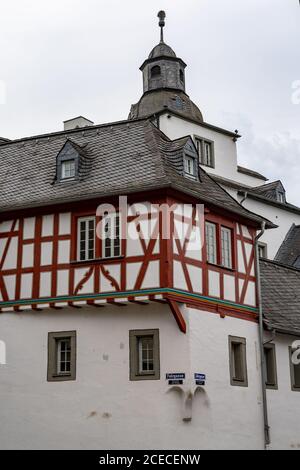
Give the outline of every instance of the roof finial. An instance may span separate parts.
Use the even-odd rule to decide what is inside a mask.
[[[165,19],[166,15],[165,11],[161,10],[160,12],[159,10],[157,17],[158,15],[159,21],[159,27],[161,28],[160,37],[160,42],[164,42],[163,37],[163,29],[165,25]]]

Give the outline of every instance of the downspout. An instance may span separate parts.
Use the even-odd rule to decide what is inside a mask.
[[[270,438],[269,429],[267,404],[266,385],[266,373],[265,364],[264,345],[264,341],[263,337],[264,333],[263,324],[263,315],[262,300],[261,289],[260,270],[259,257],[258,242],[260,238],[261,238],[265,231],[265,222],[262,221],[261,230],[255,238],[255,256],[256,260],[255,265],[256,276],[257,290],[258,310],[259,318],[259,338],[261,361],[261,370],[262,392],[263,411],[264,427],[264,448],[267,449],[270,442]]]

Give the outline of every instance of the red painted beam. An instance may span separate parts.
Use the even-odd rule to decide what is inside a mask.
[[[169,305],[175,319],[180,330],[181,331],[184,333],[186,333],[186,323],[182,314],[176,301],[167,298],[167,301]]]

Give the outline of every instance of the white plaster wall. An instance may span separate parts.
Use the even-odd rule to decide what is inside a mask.
[[[278,390],[267,389],[268,410],[271,442],[270,449],[300,449],[300,392],[291,390],[290,368],[289,361],[289,355],[288,348],[297,337],[277,334],[274,341],[275,345],[277,368]]]
[[[188,135],[202,137],[214,141],[215,161],[215,169],[204,167],[209,173],[224,176],[222,177],[237,180],[237,161],[236,144],[233,142],[232,137],[228,136],[204,127],[199,124],[192,123],[183,119],[173,116],[167,118],[168,114],[165,114],[160,117],[160,128],[169,138],[174,139]]]
[[[103,308],[86,307],[76,310],[72,309],[19,313],[5,313],[1,315],[1,340],[5,341],[7,349],[7,365],[0,365],[0,395],[2,405],[0,409],[0,448],[5,449],[17,448],[110,449],[142,448],[155,449],[236,448],[262,448],[262,416],[256,347],[257,327],[254,323],[232,318],[222,319],[216,314],[190,309],[184,312],[188,325],[187,335],[180,332],[168,306],[151,303],[144,307],[131,305],[121,308],[110,306]],[[152,381],[129,381],[129,329],[159,328],[160,337],[161,379]],[[47,382],[47,335],[49,331],[77,330],[77,381],[57,382]],[[185,372],[187,377],[184,390],[190,390],[193,372],[203,372],[207,374],[206,390],[195,395],[192,422],[182,422],[180,394],[169,387],[165,379],[166,372]],[[229,386],[228,334],[247,337],[248,388]]]
[[[262,203],[262,202],[248,198],[243,202],[243,206],[251,211],[256,213],[265,217],[271,221],[278,226],[278,228],[266,230],[265,234],[263,236],[260,241],[268,244],[268,258],[273,259],[276,254],[288,231],[293,223],[300,224],[300,215],[282,209],[271,205]]]

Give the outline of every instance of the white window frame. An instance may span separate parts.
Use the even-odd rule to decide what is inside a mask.
[[[210,168],[215,168],[214,147],[214,142],[204,138],[198,137],[196,137],[197,145],[199,156],[199,161],[201,165],[206,166]],[[209,155],[207,152],[207,147],[209,150]]]
[[[221,227],[221,262],[222,266],[228,268],[232,269],[232,263],[233,265],[232,258],[232,230],[229,228],[222,226]]]
[[[215,223],[209,222],[205,222],[205,229],[206,245],[207,261],[212,264],[217,264],[217,227]],[[210,234],[209,230],[211,230]]]
[[[194,177],[196,176],[196,165],[195,158],[189,155],[184,155],[184,171],[186,175]]]
[[[61,179],[70,179],[75,178],[76,174],[76,164],[75,159],[71,158],[72,159],[62,161],[61,164]]]
[[[62,374],[60,375],[67,374],[71,374],[71,351],[72,349],[71,338],[67,337],[68,338],[60,338],[56,340],[56,344],[57,352],[56,350],[57,358],[57,374]],[[66,360],[62,361],[61,358],[62,352],[67,353],[68,351],[70,355],[70,357],[69,361]],[[69,370],[62,371],[61,366],[62,362],[66,363],[69,362],[70,366]],[[64,342],[68,342],[69,344],[69,350],[64,350],[62,351],[62,343]]]
[[[139,373],[142,374],[153,373],[154,371],[154,339],[152,335],[148,335],[150,336],[142,336],[138,338],[138,351],[139,369]],[[147,346],[146,351],[146,357],[145,361],[143,361],[143,353],[146,349],[143,349],[143,341],[146,339],[151,339],[152,343],[152,349],[148,348],[148,344]],[[152,368],[143,369],[143,362],[147,362],[148,367],[150,362],[152,362]],[[152,358],[150,358],[149,351],[152,351]]]
[[[94,216],[89,216],[91,217],[82,217],[78,218],[77,225],[77,260],[80,261],[87,261],[91,260],[95,258],[95,236],[96,232],[95,227],[96,221]],[[89,240],[88,233],[89,229],[88,228],[88,222],[90,222],[91,221],[95,222],[94,223],[94,228],[93,249],[93,258],[89,257],[89,249],[88,244]],[[81,260],[81,233],[80,224],[84,221],[86,225],[85,228],[85,236],[86,234],[85,242],[86,246],[85,247],[85,258]]]
[[[121,256],[121,218],[120,213],[112,213],[104,216],[102,220],[102,258],[110,258],[117,257]],[[106,223],[109,222],[109,228],[107,233],[106,231]],[[106,248],[109,248],[110,252],[106,254]],[[107,239],[109,241],[107,244]]]

